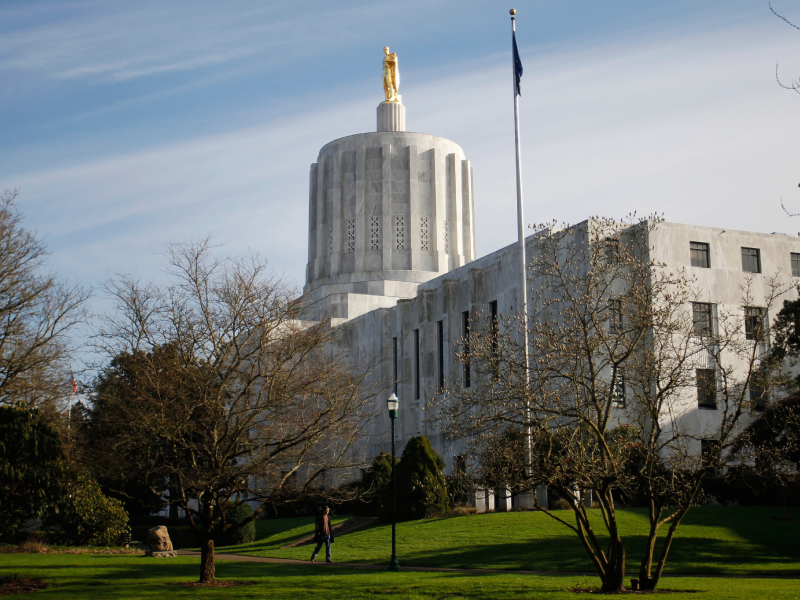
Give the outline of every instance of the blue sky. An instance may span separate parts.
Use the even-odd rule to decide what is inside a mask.
[[[97,286],[108,272],[133,272],[158,278],[164,244],[213,232],[231,254],[251,249],[268,257],[273,266],[301,287],[306,259],[308,170],[320,147],[334,138],[375,129],[375,107],[382,99],[380,72],[383,45],[399,54],[408,129],[447,137],[461,144],[474,166],[479,256],[514,242],[515,232],[513,138],[508,7],[494,2],[418,0],[345,2],[194,1],[2,1],[0,11],[0,189],[19,186],[28,224],[46,238],[55,268],[87,285]],[[791,220],[780,209],[780,198],[800,212],[799,95],[778,88],[773,72],[777,60],[785,78],[800,75],[800,33],[770,14],[766,0],[649,1],[516,1],[519,41],[524,69],[521,108],[526,221],[533,223],[555,219],[574,222],[592,215],[621,216],[631,211],[664,213],[667,220],[766,232],[800,232],[800,218]],[[800,24],[800,3],[774,0],[774,9]]]

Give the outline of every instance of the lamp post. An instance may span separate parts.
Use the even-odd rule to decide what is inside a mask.
[[[388,570],[395,571],[400,571],[400,565],[396,553],[396,493],[397,491],[395,473],[395,421],[398,415],[399,401],[394,393],[387,399],[387,406],[391,422],[391,436],[392,458],[391,466],[392,490],[392,553]]]

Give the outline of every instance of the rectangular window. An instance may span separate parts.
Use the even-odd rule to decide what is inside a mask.
[[[692,302],[693,314],[693,334],[704,337],[712,335],[713,331],[713,305],[709,303]]]
[[[394,337],[392,340],[392,367],[393,393],[397,395],[398,393],[398,363],[399,359],[398,352],[398,338]]]
[[[490,329],[490,340],[493,378],[495,379],[499,376],[498,355],[499,332],[498,311],[498,305],[496,300],[489,303]]]
[[[745,307],[745,324],[746,340],[763,341],[765,333],[765,309],[760,307]]]
[[[761,412],[765,410],[767,401],[768,400],[766,392],[761,384],[751,380],[749,387],[749,393],[750,401],[752,402],[753,410]]]
[[[616,377],[612,383],[611,393],[612,397],[612,408],[625,408],[625,375],[624,370],[618,368]]]
[[[752,404],[752,409],[759,412],[764,411],[768,400],[768,393],[766,388],[767,380],[767,375],[765,370],[760,368],[753,372],[749,384],[749,397]]]
[[[414,383],[415,399],[419,400],[420,398],[421,379],[420,372],[420,346],[419,329],[414,329],[413,334],[414,360]]]
[[[605,255],[604,257],[606,264],[618,264],[620,257],[620,241],[617,239],[606,239],[605,242]]]
[[[690,249],[691,267],[710,268],[709,249],[709,244],[698,242],[690,242]]]
[[[761,273],[760,249],[751,248],[741,247],[742,265],[743,272]]]
[[[463,384],[465,388],[469,388],[471,386],[470,343],[470,324],[469,311],[462,312],[462,333],[464,349],[463,374]]]
[[[791,268],[793,277],[800,277],[800,253],[791,253]]]
[[[716,409],[716,378],[714,369],[696,369],[696,380],[698,396],[698,407],[704,409]]]
[[[609,303],[609,333],[614,334],[618,334],[622,332],[622,300],[611,300]]]
[[[437,342],[438,374],[438,390],[440,394],[443,391],[445,386],[445,372],[444,368],[445,364],[444,357],[444,334],[443,321],[437,321]]]
[[[718,462],[721,445],[719,441],[714,439],[701,439],[701,454],[702,464],[705,468]]]

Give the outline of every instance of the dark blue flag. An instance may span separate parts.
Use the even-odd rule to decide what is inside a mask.
[[[523,73],[523,67],[520,58],[518,50],[516,41],[515,32],[512,32],[513,48],[514,67],[515,83],[516,94],[521,96],[520,85],[520,80]]]

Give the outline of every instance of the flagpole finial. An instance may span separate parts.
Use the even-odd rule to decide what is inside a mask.
[[[510,9],[509,14],[513,16],[516,14],[516,9]]]

